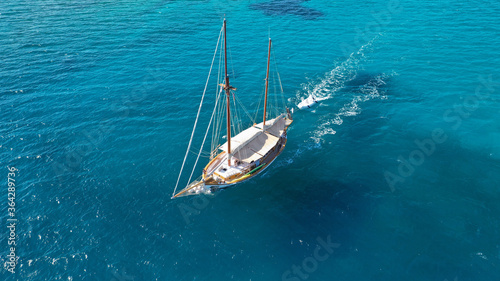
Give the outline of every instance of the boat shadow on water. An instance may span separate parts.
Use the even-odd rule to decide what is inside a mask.
[[[306,184],[300,184],[295,176],[278,184],[274,179],[261,179],[253,180],[236,188],[227,189],[233,194],[227,196],[223,195],[230,205],[237,209],[244,210],[253,210],[253,220],[261,221],[265,225],[273,225],[274,234],[269,238],[271,243],[281,243],[289,240],[291,256],[302,256],[297,251],[309,252],[311,248],[295,247],[301,244],[300,240],[311,244],[313,250],[319,237],[324,239],[331,237],[331,242],[341,244],[334,255],[344,255],[356,244],[357,232],[362,231],[366,222],[370,219],[371,213],[375,207],[376,201],[371,200],[368,187],[357,184],[347,184],[336,181],[317,181]],[[274,178],[284,178],[276,174]],[[238,216],[238,212],[231,214]]]

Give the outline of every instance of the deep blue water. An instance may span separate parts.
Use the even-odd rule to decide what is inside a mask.
[[[335,1],[319,0],[221,1],[9,1],[0,3],[0,180],[2,184],[0,255],[2,280],[395,280],[500,280],[500,47],[500,5],[495,1]],[[171,199],[224,15],[227,19],[235,87],[250,107],[261,92],[269,33],[273,39],[275,54],[289,106],[294,106],[312,93],[323,100],[313,111],[296,111],[285,151],[264,175],[211,197]],[[16,167],[16,254],[19,258],[13,275],[6,270],[8,242],[8,167]]]

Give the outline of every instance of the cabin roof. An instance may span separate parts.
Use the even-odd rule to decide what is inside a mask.
[[[257,124],[243,131],[237,135],[231,138],[231,154],[243,162],[249,163],[261,158],[275,146],[284,130],[285,121],[282,115],[266,122],[266,132],[262,132],[262,123]],[[219,148],[222,150],[227,152],[227,141]]]

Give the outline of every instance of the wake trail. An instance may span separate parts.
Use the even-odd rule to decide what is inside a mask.
[[[329,134],[335,134],[336,132],[333,128],[334,125],[339,126],[343,124],[345,118],[355,116],[361,113],[362,109],[361,104],[374,99],[379,99],[383,100],[387,99],[385,86],[386,85],[386,81],[397,74],[395,73],[387,74],[383,73],[370,79],[366,84],[360,86],[354,90],[355,93],[351,96],[350,101],[346,103],[335,113],[333,118],[328,117],[324,118],[318,126],[314,130],[311,135],[311,139],[316,143],[320,143],[323,141],[322,136]]]
[[[370,79],[366,83],[355,88],[347,94],[350,95],[347,102],[342,105],[336,112],[327,115],[320,118],[319,122],[305,135],[310,137],[293,152],[293,155],[278,162],[276,166],[286,166],[292,163],[305,152],[315,149],[320,149],[324,141],[324,137],[327,135],[332,135],[336,134],[335,126],[340,126],[344,123],[344,119],[358,115],[362,112],[362,104],[368,101],[376,99],[384,100],[387,99],[385,86],[388,79],[398,74],[396,73],[392,73],[388,74],[382,73]]]
[[[360,49],[350,54],[348,58],[330,71],[326,73],[319,83],[315,83],[303,84],[301,92],[297,93],[296,98],[296,103],[297,107],[302,101],[309,99],[312,100],[321,101],[329,99],[333,97],[335,93],[344,88],[346,83],[356,78],[360,66],[365,59],[365,53],[379,37],[378,35],[364,45],[360,47]]]

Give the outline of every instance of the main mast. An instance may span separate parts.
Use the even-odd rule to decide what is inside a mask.
[[[266,115],[267,107],[267,101],[268,91],[269,73],[270,60],[271,50],[271,38],[269,38],[269,49],[268,53],[267,70],[266,76],[265,91],[265,96],[264,109],[263,126],[262,128],[264,132],[265,130]]]
[[[226,25],[226,21],[224,18],[223,28],[224,26],[224,49],[225,71],[225,83],[224,87],[226,92],[227,100],[227,145],[228,161],[228,165],[231,166],[231,128],[230,107],[230,90],[229,77],[227,73],[227,46]]]

